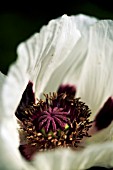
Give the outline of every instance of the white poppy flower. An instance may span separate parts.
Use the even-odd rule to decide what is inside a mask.
[[[112,65],[113,59],[113,21],[109,20],[103,20],[99,21],[95,18],[86,16],[81,14],[76,16],[67,16],[65,15],[55,20],[50,21],[48,25],[42,27],[40,33],[37,33],[25,42],[20,44],[17,50],[18,56],[17,61],[10,67],[7,77],[0,73],[0,124],[0,149],[1,153],[0,160],[0,170],[53,170],[84,170],[94,166],[107,167],[113,167],[113,98],[113,69]],[[78,131],[73,131],[73,127],[79,128],[74,124],[76,122],[75,117],[71,119],[74,123],[70,123],[71,118],[67,118],[67,114],[74,113],[73,115],[75,116],[75,109],[83,115],[78,117],[79,121],[83,121],[78,123],[82,137],[78,136],[80,144],[77,150],[75,140],[73,136],[76,132],[80,135]],[[43,150],[43,146],[47,151],[36,151],[36,147],[34,150],[34,141],[39,140],[44,144],[37,150]],[[38,104],[35,103],[37,98],[40,99],[43,97],[42,93],[47,94],[51,91],[51,99],[46,95],[46,101],[42,104],[42,100],[38,101]],[[58,149],[47,149],[47,147],[51,148],[52,145],[48,146],[48,141],[52,138],[55,147],[55,140],[57,140]],[[74,101],[74,95],[81,98],[81,100],[87,104],[85,104]],[[34,136],[30,135],[37,126],[41,129]],[[29,120],[33,120],[31,130],[28,125]],[[63,130],[58,127],[64,128],[64,141],[62,135]],[[43,137],[37,139],[33,138],[41,135],[43,135]],[[86,124],[84,122],[84,110],[87,118],[85,118]],[[55,136],[58,131],[60,140]],[[53,120],[49,112],[55,115]],[[32,160],[28,160],[34,152]],[[31,145],[30,146],[28,141],[33,141]],[[91,109],[91,114],[87,107],[86,105]],[[80,129],[84,126],[86,131]],[[44,115],[40,116],[40,111]],[[50,127],[53,131],[48,131]],[[88,133],[92,137],[87,137]],[[45,137],[47,137],[47,142],[45,142]],[[73,145],[73,150],[69,145]],[[28,105],[30,104],[28,111],[27,109]],[[47,106],[49,110],[45,110]],[[18,118],[19,124],[16,122]],[[93,121],[90,125],[89,121]],[[46,126],[42,125],[46,122]],[[81,112],[78,108],[81,107]],[[34,99],[34,93],[35,95],[35,102]],[[29,135],[27,134],[30,129]],[[59,95],[61,98],[57,98]],[[91,128],[87,127],[91,125]],[[17,130],[21,127],[21,130]],[[67,134],[69,132],[71,136]],[[52,92],[57,92],[58,94]],[[26,125],[28,129],[24,126]]]

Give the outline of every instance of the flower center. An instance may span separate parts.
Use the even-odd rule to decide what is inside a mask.
[[[35,126],[38,132],[38,129],[40,129],[44,128],[45,132],[48,133],[50,131],[54,132],[60,129],[63,130],[64,130],[67,122],[69,123],[69,120],[67,116],[69,115],[68,112],[64,111],[63,112],[63,108],[57,108],[59,107],[52,108],[51,105],[48,109],[47,107],[47,110],[41,112],[41,114],[39,113],[37,113],[36,120],[34,122]]]
[[[20,144],[21,144],[19,148],[22,155],[27,158],[25,159],[31,159],[30,154],[35,152],[36,151],[44,151],[48,149],[53,149],[57,147],[65,147],[76,148],[79,144],[81,140],[84,136],[89,137],[88,132],[88,131],[91,126],[92,121],[89,121],[89,117],[91,113],[88,107],[85,103],[81,102],[79,98],[74,98],[74,94],[73,96],[72,93],[55,93],[45,94],[45,99],[43,100],[38,100],[37,103],[35,101],[33,97],[34,94],[32,93],[32,85],[28,84],[27,88],[24,93],[22,98],[24,98],[24,100],[20,102],[20,104],[15,114],[19,120],[20,127],[19,131],[20,137]],[[30,95],[30,99],[29,100],[29,95],[27,95],[27,91],[28,91],[33,95]],[[24,152],[22,146],[24,143]],[[27,98],[27,100],[25,100],[25,95]],[[29,154],[28,149],[29,147],[30,152]],[[30,91],[27,89],[29,88],[31,89]],[[29,146],[27,149],[25,148]],[[31,100],[32,97],[32,102]]]

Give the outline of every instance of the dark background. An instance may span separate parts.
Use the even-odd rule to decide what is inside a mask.
[[[17,46],[20,42],[25,40],[30,36],[36,32],[40,31],[41,26],[47,24],[49,20],[56,18],[64,14],[71,15],[73,15],[81,13],[89,15],[94,16],[100,19],[113,19],[113,9],[112,0],[103,1],[101,0],[67,0],[59,0],[47,1],[42,0],[35,2],[33,0],[29,2],[25,2],[24,0],[23,1],[16,1],[11,3],[11,1],[7,2],[7,1],[2,2],[2,6],[0,3],[0,70],[4,73],[6,74],[8,70],[9,65],[16,59],[16,50]]]

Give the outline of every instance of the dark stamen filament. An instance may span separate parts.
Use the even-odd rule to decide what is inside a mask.
[[[19,131],[21,140],[21,133],[24,137],[24,146],[22,146],[22,142],[20,139],[20,145],[19,149],[22,154],[25,158],[29,160],[31,159],[31,155],[35,153],[35,151],[44,151],[48,149],[53,149],[57,147],[68,147],[73,148],[75,149],[79,144],[81,140],[84,136],[89,137],[88,132],[88,131],[91,126],[92,121],[89,121],[89,117],[91,113],[88,107],[85,103],[81,102],[79,98],[74,98],[73,93],[72,95],[68,93],[50,93],[49,95],[47,94],[43,96],[45,96],[45,100],[40,100],[36,103],[34,103],[34,99],[26,104],[23,105],[23,102],[21,101],[16,113],[15,114],[19,120],[20,127]]]

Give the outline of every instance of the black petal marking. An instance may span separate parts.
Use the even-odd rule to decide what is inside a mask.
[[[33,103],[35,103],[35,99],[34,94],[32,89],[33,85],[31,82],[29,82],[22,96],[22,98],[19,105],[15,114],[18,119],[21,120],[23,119],[21,118],[26,118],[25,114],[24,116],[23,113],[23,109],[27,106]]]
[[[33,84],[30,82],[29,82],[26,89],[23,94],[22,97],[21,104],[26,106],[30,104],[35,102],[35,99],[34,94],[32,88],[33,88]]]
[[[67,93],[65,94],[70,95],[75,96],[76,92],[76,87],[73,85],[68,84],[64,85],[60,85],[60,86],[57,92],[58,94]]]
[[[101,109],[97,115],[95,119],[95,124],[97,129],[100,130],[101,130],[109,126],[111,123],[113,119],[113,100],[110,96],[107,101],[106,101],[104,105]]]
[[[92,123],[89,119],[91,112],[87,105],[84,103],[80,101],[80,98],[76,98],[74,97],[76,89],[71,86],[67,85],[61,91],[59,87],[59,93],[54,93],[44,94],[45,98],[44,100],[40,99],[35,102],[34,96],[32,88],[32,83],[29,83],[24,93],[23,94],[22,99],[15,114],[19,120],[18,122],[20,125],[19,133],[20,137],[20,143],[19,150],[20,152],[26,160],[31,160],[35,152],[43,151],[54,149],[58,147],[69,147],[73,149],[76,149],[83,138],[84,137],[91,137],[88,133],[89,128],[93,125],[90,124]],[[64,89],[64,94],[63,92]],[[25,143],[24,145],[22,144]]]
[[[21,154],[25,159],[30,161],[30,159],[31,161],[34,154],[36,151],[36,146],[34,146],[27,144],[23,144],[25,145],[20,145],[19,148],[19,150]]]

